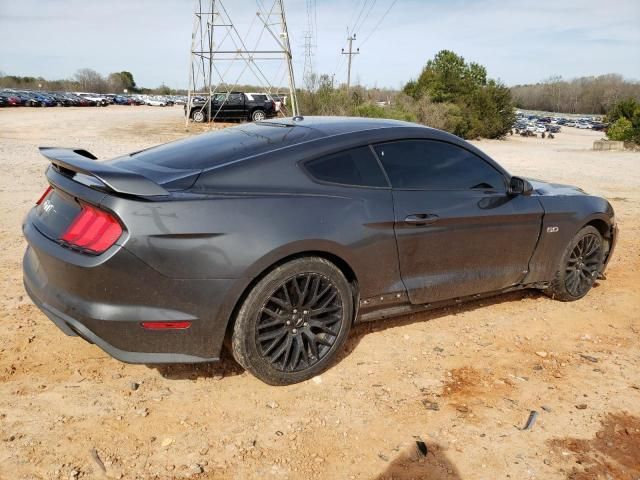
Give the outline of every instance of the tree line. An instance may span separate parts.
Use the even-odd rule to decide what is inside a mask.
[[[7,88],[31,90],[60,91],[78,91],[94,93],[133,93],[156,94],[168,95],[176,93],[176,91],[164,85],[154,89],[140,87],[136,84],[133,74],[128,71],[113,72],[105,76],[94,70],[88,68],[84,68],[76,71],[71,79],[48,80],[42,77],[6,75],[0,74],[0,88]]]
[[[416,122],[453,133],[464,138],[499,138],[511,131],[515,118],[514,108],[570,113],[607,114],[622,101],[630,99],[640,103],[640,83],[627,80],[616,74],[580,78],[568,81],[556,76],[536,85],[520,85],[510,88],[496,80],[489,78],[484,66],[470,62],[450,50],[442,50],[426,63],[418,77],[406,83],[401,91],[356,86],[348,91],[343,84],[334,88],[332,77],[328,75],[315,76],[305,89],[298,90],[298,100],[301,112],[306,115],[346,115],[397,119]],[[0,74],[0,88],[15,88],[90,92],[99,93],[143,93],[168,94],[185,93],[162,86],[156,89],[141,88],[136,83],[132,74],[126,71],[112,73],[106,76],[90,69],[80,69],[71,79],[48,81],[41,77],[20,77]],[[623,117],[618,126],[624,138],[637,138],[637,118],[635,103],[626,109],[624,115],[613,116],[611,122]],[[260,87],[249,87],[254,91]]]
[[[517,85],[510,88],[516,106],[521,109],[580,114],[606,114],[621,100],[630,98],[640,101],[640,82],[628,80],[617,74],[609,74],[600,76],[582,77],[566,81],[560,76],[554,76],[540,83],[525,85]]]

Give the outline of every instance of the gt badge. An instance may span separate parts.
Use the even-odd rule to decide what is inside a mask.
[[[547,227],[547,233],[555,233],[559,231],[559,227],[555,226],[550,226],[552,227]]]

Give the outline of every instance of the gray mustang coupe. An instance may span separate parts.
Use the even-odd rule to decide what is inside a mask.
[[[303,381],[328,368],[356,323],[519,289],[535,288],[562,302],[581,299],[603,275],[617,239],[613,208],[605,199],[589,195],[578,188],[515,177],[474,146],[448,133],[400,121],[348,118],[297,117],[246,124],[143,150],[102,162],[84,149],[40,148],[51,163],[45,173],[49,186],[27,217],[23,229],[29,245],[24,256],[24,284],[31,298],[62,331],[94,343],[120,361],[137,363],[216,362],[225,343],[241,365],[266,383],[277,385]]]

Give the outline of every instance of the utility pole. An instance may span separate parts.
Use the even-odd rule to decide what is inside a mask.
[[[348,52],[345,52],[343,47],[342,52],[343,55],[348,55],[348,65],[347,88],[347,93],[348,95],[350,90],[351,68],[352,60],[352,56],[359,54],[359,47],[356,52],[353,52],[352,47],[352,43],[356,38],[356,34],[351,35],[353,36],[348,37]]]
[[[283,0],[275,0],[272,10],[278,4],[280,8],[280,24],[281,30],[280,34],[281,42],[278,44],[281,46],[288,69],[288,75],[291,106],[291,112],[294,117],[300,115],[296,92],[295,79],[293,67],[293,59],[285,14]],[[266,28],[269,29],[268,18],[267,14],[267,21],[263,18],[263,22]],[[270,33],[274,34],[270,29]]]

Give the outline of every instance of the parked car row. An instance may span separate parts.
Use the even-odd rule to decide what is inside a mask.
[[[35,107],[74,106],[79,107],[90,106],[131,105],[171,106],[186,103],[186,96],[161,96],[139,95],[105,94],[100,94],[85,92],[52,92],[25,90],[6,89],[0,91],[0,107],[13,107],[24,106]]]
[[[542,134],[544,139],[546,133],[553,134],[561,132],[561,125],[543,122],[538,119],[531,119],[519,117],[513,127],[516,134],[520,134],[523,132],[534,134]]]
[[[523,124],[530,125],[528,124],[540,125],[542,124],[550,126],[561,126],[572,127],[580,129],[592,129],[598,131],[606,131],[608,124],[603,122],[596,118],[590,117],[582,117],[577,119],[553,116],[548,116],[528,115],[518,111],[515,128],[522,127]],[[546,130],[556,133],[556,131],[548,129]]]

